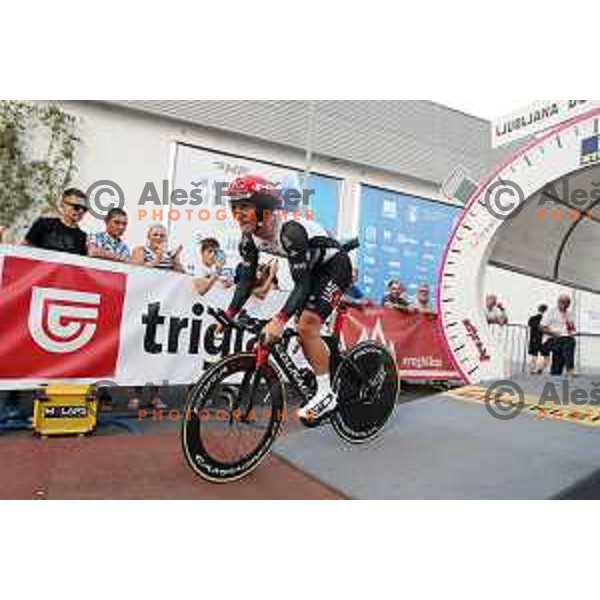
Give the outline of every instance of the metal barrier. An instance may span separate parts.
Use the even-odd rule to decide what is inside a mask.
[[[491,334],[495,342],[503,349],[506,363],[505,364],[509,377],[529,373],[529,358],[528,354],[529,342],[529,329],[526,325],[510,324],[506,326],[490,325]],[[576,338],[577,342],[576,353],[576,372],[582,374],[600,374],[600,334],[577,333]]]

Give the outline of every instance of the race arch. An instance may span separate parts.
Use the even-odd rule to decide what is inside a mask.
[[[508,365],[500,342],[486,322],[483,305],[485,271],[493,246],[493,240],[503,224],[548,184],[591,165],[600,163],[600,109],[595,109],[558,126],[528,143],[500,165],[469,198],[462,215],[451,235],[441,266],[438,289],[438,306],[445,345],[466,382],[475,383],[506,378]]]

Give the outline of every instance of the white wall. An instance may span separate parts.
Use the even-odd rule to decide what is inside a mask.
[[[508,311],[510,322],[516,324],[526,325],[530,316],[535,314],[540,304],[546,304],[550,307],[554,307],[560,294],[564,292],[571,294],[574,300],[573,310],[577,311],[577,298],[574,290],[546,281],[488,265],[485,272],[484,287],[485,292],[482,301],[482,308],[485,304],[485,295],[495,293]]]
[[[126,198],[126,209],[130,214],[130,226],[127,238],[131,246],[144,242],[148,222],[139,222],[136,216],[137,203],[145,183],[152,180],[160,191],[162,179],[171,180],[172,150],[176,141],[301,169],[305,167],[305,153],[262,142],[165,119],[103,104],[77,101],[64,103],[65,109],[78,118],[82,143],[77,154],[79,172],[73,184],[85,190],[95,181],[106,179],[115,181],[123,188]],[[357,232],[358,198],[358,184],[362,182],[426,198],[444,200],[435,184],[342,163],[338,161],[314,157],[312,167],[313,171],[343,179],[341,226],[343,235],[349,237]],[[96,232],[102,225],[95,220],[87,216],[83,225],[85,229]]]

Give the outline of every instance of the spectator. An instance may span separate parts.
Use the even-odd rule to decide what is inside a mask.
[[[2,226],[0,226],[0,244],[1,244],[5,243],[3,241],[4,234],[6,230],[6,228]]]
[[[549,354],[543,344],[543,332],[541,323],[544,315],[548,310],[548,306],[543,304],[538,307],[538,312],[530,318],[528,322],[529,332],[529,344],[530,374],[542,374],[546,369],[549,364]],[[543,358],[543,364],[540,366],[539,360],[540,354]]]
[[[383,307],[404,311],[410,306],[406,298],[406,290],[403,284],[397,280],[391,280],[387,286],[387,292],[382,301]]]
[[[543,333],[549,337],[544,346],[545,351],[552,354],[551,376],[561,376],[566,368],[568,376],[575,377],[575,353],[576,345],[575,336],[576,328],[573,315],[570,309],[571,299],[568,294],[561,294],[558,299],[557,308],[549,310],[543,317],[541,323]]]
[[[63,194],[60,209],[60,217],[42,217],[36,220],[26,234],[23,245],[31,246],[43,249],[80,255],[87,256],[87,236],[79,227],[80,222],[87,211],[86,196],[83,192],[74,188],[69,188]]]
[[[425,281],[418,285],[415,302],[411,307],[413,311],[423,314],[434,314],[434,312],[431,308],[430,303],[430,287]]]
[[[198,266],[194,270],[194,286],[199,295],[203,295],[209,292],[215,284],[221,278],[225,260],[224,255],[217,240],[213,238],[207,238],[201,241],[200,250],[200,258]]]
[[[129,248],[122,240],[124,234],[128,224],[128,220],[126,212],[119,208],[112,208],[107,214],[105,218],[105,224],[106,228],[105,232],[97,233],[90,236],[88,240],[88,255],[92,257],[113,261],[122,262],[130,262],[131,258],[131,254]]]
[[[486,297],[486,317],[488,324],[495,325],[506,326],[509,322],[507,314],[505,309],[498,299],[496,295],[491,294]]]
[[[167,270],[172,270],[183,273],[186,272],[181,262],[181,256],[182,248],[181,244],[175,251],[169,251],[167,245],[167,232],[164,226],[160,224],[155,224],[150,227],[147,234],[147,245],[135,247],[132,253],[132,262],[136,264],[143,265],[149,267]]]
[[[279,290],[279,285],[277,275],[279,265],[278,261],[275,259],[268,263],[260,265],[258,269],[256,284],[253,290],[253,295],[263,301],[271,291]]]

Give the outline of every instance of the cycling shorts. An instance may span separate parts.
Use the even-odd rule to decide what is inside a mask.
[[[318,266],[312,274],[311,281],[311,286],[307,302],[304,308],[319,315],[323,322],[327,320],[338,304],[342,296],[350,287],[352,283],[352,265],[349,257],[346,252],[341,251],[328,261]]]

